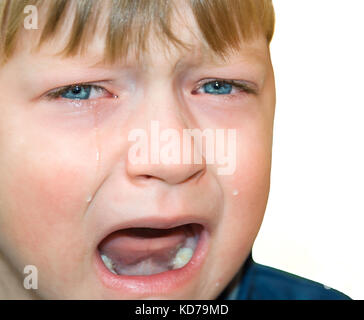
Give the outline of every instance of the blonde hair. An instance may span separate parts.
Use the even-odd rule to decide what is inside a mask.
[[[107,3],[109,12],[105,46],[105,59],[111,61],[127,53],[130,45],[134,44],[139,51],[145,51],[148,33],[152,25],[157,31],[161,38],[183,47],[184,45],[172,31],[171,24],[171,15],[182,1],[189,4],[204,41],[213,52],[219,55],[224,55],[228,49],[238,49],[242,38],[247,41],[255,36],[263,34],[269,46],[274,32],[275,17],[272,0],[107,0],[0,0],[0,61],[8,59],[14,52],[19,34],[23,26],[25,5],[33,5],[39,8],[45,8],[44,13],[39,17],[42,22],[42,27],[40,31],[38,47],[56,35],[67,18],[67,24],[71,21],[72,25],[68,40],[62,53],[66,56],[71,56],[83,51],[90,40],[90,35],[95,34],[95,29],[100,19],[100,13]]]

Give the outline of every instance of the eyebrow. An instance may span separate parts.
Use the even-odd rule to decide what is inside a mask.
[[[202,43],[199,43],[199,45],[191,45],[192,48],[196,48],[195,52],[200,52],[197,54],[183,54],[190,51],[184,49],[180,50],[180,54],[178,58],[174,63],[172,69],[174,71],[181,69],[187,66],[209,65],[214,66],[222,66],[227,64],[229,60],[224,58],[228,57],[230,54],[220,55],[215,52],[210,48]],[[110,66],[117,64],[131,65],[135,64],[144,65],[146,69],[146,64],[144,61],[150,57],[149,53],[142,53],[142,57],[139,62],[139,60],[135,58],[135,55],[127,56],[120,56],[118,60],[110,63],[106,61],[106,60],[102,53],[98,54],[97,62],[93,64],[90,64],[90,67],[95,68]],[[87,52],[83,55],[87,57]],[[148,58],[143,60],[143,56]]]

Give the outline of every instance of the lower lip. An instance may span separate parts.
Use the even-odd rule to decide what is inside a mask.
[[[130,276],[116,275],[109,271],[102,261],[98,249],[95,253],[95,258],[96,272],[104,286],[118,292],[122,292],[125,295],[138,297],[157,296],[168,294],[181,290],[183,286],[187,286],[197,275],[203,264],[208,250],[208,235],[206,229],[202,229],[199,240],[193,256],[189,262],[183,267],[179,269],[164,272],[153,275],[145,276]],[[128,297],[128,299],[132,299],[132,297]]]

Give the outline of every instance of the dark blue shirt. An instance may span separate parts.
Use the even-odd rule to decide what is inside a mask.
[[[347,300],[351,298],[338,291],[313,281],[270,267],[259,264],[253,261],[252,257],[250,254],[248,258],[240,271],[225,290],[218,298],[218,300],[224,299],[233,300]]]

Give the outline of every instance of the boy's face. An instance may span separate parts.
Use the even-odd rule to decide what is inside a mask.
[[[0,242],[1,264],[21,274],[27,264],[38,268],[38,289],[35,293],[43,298],[176,299],[211,299],[217,297],[233,277],[249,253],[262,221],[269,190],[272,136],[275,99],[274,79],[268,47],[263,37],[242,45],[240,52],[230,55],[228,61],[209,58],[187,28],[179,24],[177,33],[184,41],[193,45],[192,49],[180,51],[171,46],[168,52],[152,33],[148,54],[138,64],[131,54],[125,62],[108,65],[98,64],[102,48],[99,41],[93,41],[86,56],[65,59],[53,54],[59,49],[53,43],[45,46],[38,52],[31,52],[27,46],[33,41],[26,33],[15,55],[0,70]],[[134,164],[128,153],[135,142],[127,138],[133,129],[144,129],[148,136],[149,154],[156,137],[151,137],[151,126],[158,123],[160,133],[165,129],[174,129],[183,137],[183,129],[213,129],[236,130],[236,169],[232,174],[218,175],[219,164],[176,164],[152,163]],[[100,251],[124,262],[121,270],[129,268],[127,260],[147,256],[154,268],[164,251],[171,251],[191,237],[197,246],[189,263],[181,268],[153,275],[120,275],[115,275],[101,262]],[[215,79],[236,80],[252,86],[257,93],[246,92],[222,83],[210,82]],[[95,87],[75,87],[56,95],[53,89],[91,82]],[[1,282],[23,281],[9,276]],[[159,139],[160,149],[169,142]],[[190,23],[190,28],[198,34],[197,27]],[[125,230],[114,235],[111,240],[110,234],[119,230]],[[148,231],[135,228],[153,228]]]

